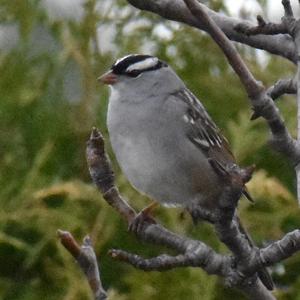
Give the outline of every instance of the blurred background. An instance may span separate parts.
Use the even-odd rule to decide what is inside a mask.
[[[263,245],[300,226],[300,216],[295,197],[295,181],[292,166],[281,156],[274,152],[267,146],[268,130],[263,120],[249,121],[251,112],[245,92],[220,51],[207,35],[196,30],[135,9],[125,1],[93,0],[1,0],[0,5],[0,168],[0,299],[8,300],[63,299],[92,299],[84,277],[72,258],[58,242],[56,232],[58,228],[71,231],[79,241],[87,234],[91,234],[101,266],[103,283],[109,294],[110,300],[155,299],[183,300],[188,299],[243,299],[242,295],[225,287],[217,276],[209,276],[200,269],[186,268],[163,272],[146,273],[111,259],[106,254],[109,248],[122,248],[149,257],[170,250],[137,241],[127,230],[126,225],[106,203],[90,181],[85,158],[85,144],[92,126],[98,126],[106,137],[108,150],[111,154],[105,122],[108,93],[107,87],[101,86],[95,81],[117,58],[130,53],[145,53],[159,56],[173,66],[192,91],[202,99],[207,109],[230,142],[240,165],[256,164],[257,168],[249,189],[256,201],[252,204],[243,199],[240,203],[239,210],[245,225],[258,245]],[[193,225],[191,218],[179,209],[158,208],[156,215],[157,220],[177,233],[203,240],[217,251],[227,253],[226,249],[217,239],[211,227],[207,224]],[[270,87],[278,78],[294,76],[295,67],[286,60],[239,45],[243,57],[257,78]],[[282,11],[280,1],[228,1],[212,0],[205,3],[215,10],[243,18],[255,19],[257,13],[262,13],[271,20],[280,18]],[[276,294],[279,299],[300,299],[300,253],[271,269],[278,288]],[[112,156],[119,189],[136,209],[140,209],[150,202],[130,187]],[[280,99],[279,106],[292,133],[296,135],[296,107],[294,97]]]

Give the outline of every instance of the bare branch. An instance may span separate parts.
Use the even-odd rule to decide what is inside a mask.
[[[92,246],[91,240],[87,235],[83,240],[82,246],[79,245],[74,238],[70,233],[66,231],[58,230],[58,235],[60,239],[61,243],[65,248],[75,259],[84,273],[87,279],[91,289],[93,292],[95,300],[107,300],[107,295],[105,291],[102,286],[97,260],[94,250]]]
[[[190,10],[193,15],[200,20],[206,27],[208,32],[224,53],[232,67],[237,74],[244,85],[248,94],[250,98],[263,92],[263,87],[261,83],[257,82],[249,70],[233,45],[228,39],[221,29],[217,25],[209,16],[206,12],[203,5],[200,5],[199,2],[192,0],[184,0],[184,1]]]
[[[112,250],[110,254],[115,258],[132,264],[137,267],[147,270],[160,270],[183,266],[201,267],[209,274],[216,274],[223,277],[228,285],[237,287],[249,295],[256,295],[260,295],[260,299],[274,299],[272,295],[260,283],[252,268],[250,273],[245,267],[239,266],[240,261],[230,256],[220,255],[201,241],[197,241],[186,238],[173,233],[158,224],[150,223],[146,221],[141,228],[136,234],[141,240],[152,243],[166,246],[178,252],[177,256],[162,255],[146,260],[140,257],[121,250]],[[87,145],[87,162],[93,161],[103,162],[103,168],[107,170],[106,159],[94,157],[97,156],[102,156],[106,157],[103,146],[104,143],[101,134],[94,128],[90,140]],[[118,212],[124,216],[123,210],[119,207],[126,207],[133,211],[120,195],[112,182],[112,189],[117,193],[105,194],[105,198],[111,206],[113,206]],[[92,176],[96,174],[111,174],[113,171],[103,172],[101,163],[94,164],[89,166]],[[231,207],[228,201],[230,192],[230,187],[225,192],[222,212],[218,218],[223,218],[226,207]],[[240,193],[241,183],[236,181],[236,188],[232,189],[233,194]],[[264,266],[256,262],[256,268],[259,269]],[[250,256],[255,256],[257,252],[253,251]],[[129,225],[132,219],[128,217],[127,221]],[[232,212],[226,217],[231,218]],[[120,206],[119,201],[125,202]],[[254,297],[250,296],[250,299],[258,299]],[[100,182],[106,181],[104,177]],[[258,291],[252,291],[252,289],[258,289]],[[92,161],[88,155],[93,157]],[[236,194],[237,199],[240,194]],[[241,273],[241,269],[246,270]],[[96,178],[92,179],[96,182]]]
[[[295,32],[297,25],[296,19],[294,17],[292,8],[289,0],[281,0],[284,7],[284,15],[281,20],[281,23],[275,24],[277,23],[266,23],[264,19],[260,16],[257,16],[258,26],[254,26],[250,27],[246,24],[242,22],[234,28],[239,32],[248,35],[248,36],[261,34],[270,35],[285,34],[289,34],[293,39],[295,36]],[[297,46],[295,50],[297,51]]]
[[[178,235],[169,231],[159,224],[145,223],[138,235],[141,240],[152,243],[166,246],[173,250],[177,251],[179,255],[173,256],[164,254],[150,259],[145,259],[137,255],[128,253],[122,250],[111,250],[110,255],[116,259],[129,263],[144,270],[162,270],[185,266],[200,267],[204,269],[208,274],[215,274],[224,277],[228,285],[238,287],[251,299],[275,299],[272,295],[260,282],[254,274],[260,270],[263,266],[268,266],[287,258],[300,250],[300,230],[289,233],[280,240],[271,244],[264,248],[260,249],[251,247],[244,232],[240,230],[238,218],[234,217],[233,222],[230,221],[232,212],[226,213],[226,211],[234,209],[236,204],[231,204],[226,200],[230,193],[230,189],[225,190],[225,195],[223,195],[223,206],[217,214],[217,219],[223,220],[215,226],[220,237],[232,251],[235,255],[235,257],[218,254],[212,249],[202,242],[189,239]],[[87,158],[88,162],[101,162],[89,166],[92,175],[101,174],[106,174],[110,177],[112,173],[111,166],[107,169],[106,163],[108,159],[104,150],[104,143],[102,135],[94,128],[87,146]],[[116,192],[106,194],[105,198],[120,214],[124,216],[123,207],[131,212],[129,216],[135,212],[131,208],[119,194],[117,190],[114,186],[114,182],[111,182],[111,188]],[[74,257],[78,257],[79,247],[75,241],[66,238],[64,243]],[[239,187],[239,182],[236,182],[236,192]],[[106,178],[102,178],[101,182],[106,182]],[[128,217],[128,225],[131,221],[131,217]],[[89,157],[89,154],[93,157],[92,161]],[[119,202],[124,202],[121,206]],[[96,178],[92,178],[96,182]],[[107,170],[110,172],[103,172]]]
[[[80,246],[70,233],[66,231],[58,230],[57,233],[61,243],[70,254],[76,259],[79,257],[81,251]]]
[[[166,254],[160,255],[156,257],[148,259],[145,259],[138,255],[129,253],[122,250],[112,249],[109,253],[114,259],[128,263],[139,269],[146,271],[162,271],[180,267],[191,267],[189,266],[199,267],[203,268],[208,274],[213,274],[217,275],[224,276],[223,272],[225,263],[229,266],[231,263],[230,257],[225,257],[217,254],[211,251],[207,252],[208,248],[204,247],[200,247],[189,252],[175,256],[171,256]]]
[[[291,256],[300,250],[300,230],[296,230],[294,231],[289,233],[285,235],[282,239],[271,244],[265,248],[261,249],[260,252],[260,258],[263,264],[266,265],[272,265],[281,261]]]
[[[101,134],[96,128],[93,128],[90,138],[87,143],[86,154],[89,171],[94,182],[101,192],[104,198],[111,206],[117,210],[126,221],[130,224],[134,220],[136,213],[133,208],[129,206],[127,202],[123,199],[121,197],[116,186],[114,184],[114,174],[112,170],[110,161],[105,152],[103,136]]]
[[[300,142],[300,21],[298,18],[297,21],[294,17],[293,11],[289,0],[282,0],[282,4],[284,7],[284,16],[282,19],[282,25],[286,28],[288,33],[293,39],[296,47],[297,59],[297,69],[298,67],[297,74],[297,119],[298,123],[297,134],[297,141],[293,141],[290,145],[295,144],[295,150],[299,148]],[[297,193],[298,203],[300,206],[300,163],[299,159],[295,157],[293,161],[296,173],[297,181]],[[276,146],[279,146],[278,142]]]
[[[287,18],[293,18],[294,16],[292,8],[289,0],[282,0],[282,4],[284,8],[285,16]]]
[[[252,274],[259,268],[262,266],[270,266],[283,260],[291,256],[300,250],[300,230],[296,230],[287,234],[280,240],[272,243],[266,247],[261,249],[256,248],[251,252],[249,256],[242,261],[239,265],[239,269],[241,273],[245,274],[245,276]]]
[[[275,27],[284,29],[284,31],[288,33],[293,40],[296,48],[298,69],[296,82],[291,80],[287,81],[282,80],[275,84],[275,86],[270,88],[265,95],[258,97],[255,101],[258,106],[254,108],[255,112],[251,119],[254,119],[262,115],[268,122],[274,138],[269,142],[276,150],[283,153],[288,157],[290,157],[296,171],[297,183],[297,195],[299,206],[300,204],[300,162],[299,158],[300,140],[300,91],[299,93],[300,82],[300,20],[296,20],[294,17],[290,2],[289,0],[283,0],[282,3],[283,4],[285,13],[281,23],[276,25],[272,24],[267,25],[264,21],[260,21],[259,27],[253,28],[249,28],[243,32],[253,34],[262,33],[264,28],[269,28],[269,34],[276,34],[275,29],[272,33],[271,29]],[[297,140],[292,139],[285,126],[282,119],[276,111],[276,107],[270,103],[269,96],[275,99],[284,93],[297,93],[297,103],[298,109],[297,114],[298,126],[297,131],[298,133]],[[261,112],[266,111],[267,106],[270,114],[269,118]],[[267,105],[263,108],[263,101]]]
[[[278,81],[272,86],[267,90],[267,94],[274,100],[275,100],[285,94],[296,94],[297,92],[297,83],[295,79],[282,79]]]
[[[248,25],[243,22],[237,25],[235,28],[238,32],[248,35],[248,36],[253,35],[263,34],[268,35],[287,34],[288,32],[286,25],[283,22],[278,24],[274,23],[266,23],[264,19],[259,15],[257,16],[258,26],[249,27]]]
[[[155,270],[162,271],[170,269],[176,267],[184,267],[188,266],[197,267],[201,267],[206,270],[207,274],[213,274],[220,275],[214,267],[218,262],[215,264],[211,259],[217,257],[213,256],[212,257],[208,256],[206,260],[202,261],[199,259],[198,255],[194,254],[179,255],[174,257],[167,255],[161,255],[155,258],[145,259],[138,255],[129,253],[122,250],[117,250],[115,249],[110,252],[111,256],[120,261],[129,263],[135,267],[142,270],[146,271],[150,271]],[[256,277],[252,277],[245,279],[239,287],[245,294],[250,299],[256,300],[258,299],[271,300],[275,299],[272,294],[268,291]],[[233,286],[233,282],[227,278],[226,282],[228,286]],[[228,265],[233,264],[228,256]],[[224,257],[219,256],[221,263],[224,259]]]
[[[232,273],[231,276],[227,276],[226,280],[229,281],[232,286],[237,286],[244,282],[245,278],[249,279],[243,269],[247,270],[247,273],[251,278],[256,272],[249,272],[248,267],[250,257],[257,256],[256,249],[250,237],[242,226],[242,225],[236,213],[236,208],[239,200],[244,189],[245,184],[250,180],[255,167],[253,166],[243,169],[236,165],[232,167],[221,166],[222,172],[216,171],[223,183],[226,182],[226,186],[219,200],[219,207],[213,211],[216,218],[214,222],[215,228],[220,239],[231,251],[233,253],[237,271]],[[262,268],[262,263],[256,265],[256,270],[259,278],[269,290],[274,290],[274,285],[271,277],[266,269]]]
[[[109,254],[115,259],[129,263],[136,267],[147,271],[156,270],[160,271],[180,267],[190,266],[203,268],[208,274],[215,274],[223,277],[228,285],[239,288],[252,299],[276,299],[259,280],[263,267],[268,266],[287,258],[300,250],[300,230],[288,234],[278,241],[271,244],[267,247],[261,249],[254,247],[251,240],[241,225],[236,213],[236,208],[245,184],[251,177],[253,169],[229,169],[215,161],[210,160],[211,165],[220,177],[229,177],[230,181],[224,181],[226,186],[220,200],[220,206],[213,214],[199,208],[195,214],[192,208],[193,219],[201,218],[213,223],[220,239],[231,251],[234,256],[220,255],[201,241],[192,240],[169,231],[157,223],[145,221],[136,233],[141,240],[166,246],[178,252],[175,256],[164,254],[152,258],[146,259],[138,255],[115,249],[111,250]],[[198,28],[208,32],[222,50],[232,67],[239,77],[246,90],[255,112],[254,117],[262,116],[267,122],[272,134],[271,142],[274,148],[288,156],[295,166],[300,169],[300,133],[297,141],[291,137],[285,125],[273,100],[286,93],[296,93],[296,84],[294,80],[281,80],[267,90],[262,84],[256,80],[229,39],[241,42],[285,57],[296,63],[300,52],[300,25],[295,21],[289,0],[283,0],[285,15],[280,24],[266,23],[262,17],[258,16],[258,26],[253,27],[247,22],[241,22],[235,19],[226,17],[212,11],[196,0],[163,0],[157,1],[127,0],[133,5],[141,9],[151,11],[165,18],[182,22]],[[114,183],[114,176],[109,159],[105,153],[103,136],[94,128],[87,146],[87,159],[91,176],[106,201],[130,224],[137,214],[122,197]],[[74,256],[78,250],[75,243]],[[269,35],[263,37],[257,34]]]
[[[297,58],[295,46],[291,37],[287,35],[267,36],[248,36],[240,33],[235,30],[235,27],[239,24],[243,23],[245,27],[249,28],[254,26],[253,23],[226,16],[222,14],[213,11],[199,3],[207,13],[217,24],[230,40],[245,44],[255,48],[265,50],[273,54],[282,56],[295,63],[297,62]],[[157,14],[166,19],[172,20],[184,23],[202,30],[207,31],[207,28],[201,20],[192,15],[185,5],[183,1],[179,0],[126,0],[132,5],[141,10],[145,10]]]
[[[251,281],[245,284],[244,283],[243,290],[244,294],[251,300],[274,300],[276,299],[265,287],[262,283],[262,282],[257,280],[253,282],[251,282]]]
[[[285,125],[283,120],[280,115],[279,111],[273,101],[266,92],[261,82],[257,82],[243,61],[233,45],[226,37],[224,33],[219,29],[217,25],[209,16],[206,12],[203,5],[200,5],[196,0],[184,0],[187,5],[193,14],[205,24],[209,33],[220,47],[226,56],[229,62],[239,77],[246,90],[255,112],[255,117],[262,116],[267,121],[272,134],[272,138],[271,143],[276,150],[286,155],[296,167],[300,161],[300,149],[297,141],[292,138]]]

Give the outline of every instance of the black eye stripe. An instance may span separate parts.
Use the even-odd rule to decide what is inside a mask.
[[[140,70],[134,70],[127,72],[122,73],[128,75],[132,77],[136,77],[140,74],[146,72],[156,70],[167,66],[166,64],[160,61],[159,60],[158,64],[152,67],[146,69]]]
[[[133,70],[129,72],[124,73],[127,75],[131,77],[136,77],[141,74],[141,71],[135,70]]]

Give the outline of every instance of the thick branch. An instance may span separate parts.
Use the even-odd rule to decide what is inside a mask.
[[[284,7],[285,14],[282,19],[282,23],[284,23],[288,29],[289,33],[293,39],[296,47],[297,57],[297,120],[298,124],[297,129],[297,141],[300,145],[300,19],[295,19],[291,5],[289,0],[281,0]],[[298,162],[295,166],[297,181],[297,193],[298,203],[300,206],[300,162]]]
[[[251,300],[274,300],[276,299],[265,287],[260,280],[254,280],[256,281],[252,282],[251,281],[243,286],[243,291],[246,296]]]
[[[230,64],[239,77],[241,81],[244,85],[247,93],[250,98],[255,97],[263,92],[263,87],[261,83],[255,80],[254,76],[253,76],[240,56],[236,49],[226,36],[205,10],[203,5],[200,5],[198,1],[194,0],[184,0],[184,1],[191,12],[197,19],[201,20],[206,27],[208,32],[224,53]]]
[[[227,276],[226,280],[230,283],[231,286],[237,286],[244,285],[246,281],[255,282],[258,280],[256,273],[257,270],[259,278],[270,291],[274,289],[273,281],[266,270],[262,268],[262,264],[257,264],[255,272],[245,274],[244,269],[248,270],[248,262],[252,256],[257,256],[256,249],[251,239],[243,228],[237,215],[236,214],[236,208],[239,200],[244,189],[245,184],[250,180],[255,167],[253,166],[243,169],[236,165],[232,166],[228,166],[216,163],[210,165],[212,165],[222,182],[227,183],[219,200],[219,204],[218,208],[214,210],[215,218],[214,226],[220,239],[231,251],[233,253],[237,271],[232,273],[231,276]],[[264,294],[268,294],[265,290]]]
[[[174,234],[158,224],[145,222],[137,234],[140,239],[152,243],[166,246],[173,250],[177,251],[178,255],[174,256],[164,255],[146,260],[139,256],[125,252],[121,250],[112,250],[111,255],[117,259],[125,261],[145,270],[160,270],[183,266],[201,267],[209,274],[215,274],[224,277],[228,284],[239,288],[249,295],[256,295],[249,299],[274,299],[270,295],[257,279],[256,270],[248,276],[244,276],[236,265],[238,262],[230,256],[221,255],[217,253],[205,244],[200,241],[193,240]],[[101,134],[95,129],[93,129],[90,140],[87,147],[87,161],[94,164],[89,166],[92,175],[97,177],[93,178],[94,182],[106,182],[106,178],[100,178],[95,175],[100,174],[107,174],[110,178],[112,170],[107,169],[107,158],[103,147],[104,143]],[[111,189],[115,190],[115,193],[106,193],[105,198],[118,212],[124,216],[123,207],[126,207],[126,211],[134,212],[120,195],[112,182]],[[243,173],[243,180],[249,177],[248,171]],[[224,205],[227,206],[229,198],[224,197]],[[128,225],[131,221],[131,217],[127,217]],[[119,201],[125,202],[120,206]],[[109,172],[103,172],[103,170],[109,170]],[[251,289],[259,289],[255,292]],[[88,158],[90,154],[93,159]],[[94,163],[96,160],[101,163]],[[260,298],[256,297],[260,294]],[[238,191],[233,190],[234,193]]]
[[[183,22],[209,32],[222,49],[232,66],[239,76],[244,85],[249,96],[255,112],[254,117],[263,116],[267,121],[272,134],[272,138],[271,143],[276,150],[285,154],[292,162],[294,166],[298,166],[300,159],[300,150],[297,142],[291,136],[286,128],[277,108],[271,99],[265,91],[261,83],[256,81],[232,45],[223,33],[224,32],[228,38],[235,40],[232,35],[237,34],[234,28],[237,24],[241,24],[241,22],[235,22],[234,19],[222,16],[210,10],[206,7],[198,2],[194,1],[185,1],[189,8],[188,10],[180,0],[175,1],[165,0],[155,1],[133,0],[127,0],[133,5],[140,9],[152,11],[160,15],[165,18]],[[292,55],[288,57],[294,62],[298,61],[294,43],[291,43],[292,39],[289,35],[281,35],[277,36],[266,36],[260,38],[265,47],[272,40],[277,42],[272,45],[271,49],[264,48],[272,53],[279,54],[275,53],[279,48],[284,49],[287,44],[293,48]],[[250,44],[251,37],[241,34]],[[263,48],[255,43],[253,46],[257,48]],[[279,55],[287,57],[285,51]],[[280,44],[274,45],[278,42]]]
[[[300,249],[300,230],[296,230],[287,234],[280,240],[272,243],[266,247],[261,249],[256,248],[239,266],[239,271],[246,275],[244,276],[250,275],[257,271],[262,266],[271,266],[297,253]]]
[[[245,88],[255,111],[255,116],[261,116],[265,118],[268,124],[272,134],[272,138],[271,143],[277,150],[285,154],[292,162],[296,167],[300,160],[300,150],[297,141],[293,140],[286,127],[283,120],[280,115],[279,111],[273,101],[266,92],[262,84],[256,80],[240,57],[239,53],[236,50],[233,45],[206,12],[203,5],[200,5],[196,0],[184,0],[187,5],[193,14],[205,24],[209,33],[220,47],[226,56],[229,62],[239,77]]]
[[[174,257],[165,254],[154,258],[146,259],[138,255],[129,253],[122,250],[115,250],[111,250],[110,255],[116,259],[130,264],[139,269],[146,271],[154,271],[152,270],[161,271],[171,269],[175,267],[186,267],[190,266],[195,267],[201,267],[206,270],[207,274],[215,274],[220,275],[214,267],[215,265],[208,256],[206,260],[203,264],[196,255],[179,255]],[[248,296],[249,299],[256,300],[261,299],[268,300],[272,300],[276,299],[267,291],[264,286],[255,276],[255,278],[251,278],[246,280],[238,287]],[[220,263],[222,262],[223,258],[222,259],[220,255]],[[226,282],[230,285],[231,285],[231,282]],[[230,263],[230,260],[227,262]],[[216,265],[218,265],[217,261]]]
[[[114,176],[112,176],[113,172],[108,158],[105,152],[103,136],[101,134],[95,127],[92,131],[91,136],[87,144],[87,160],[91,176],[94,182],[100,190],[105,200],[119,213],[127,220],[129,226],[136,215],[136,213],[123,198],[122,198],[114,184]],[[207,271],[216,274],[224,276],[228,263],[229,257],[226,258],[216,253],[209,247],[200,241],[196,241],[174,234],[158,224],[149,223],[145,222],[140,230],[137,234],[139,238],[145,241],[166,246],[180,253],[197,253],[200,261],[204,259],[206,261],[209,256],[210,258],[210,262]],[[108,186],[110,187],[108,191],[105,187],[108,181],[109,182]]]
[[[293,40],[288,35],[266,36],[247,36],[236,31],[235,28],[238,24],[244,24],[244,27],[253,27],[252,23],[223,15],[212,10],[199,3],[208,14],[216,23],[230,40],[242,43],[258,49],[262,49],[274,54],[284,57],[295,63],[297,62],[297,57]],[[191,14],[182,0],[126,0],[131,4],[137,8],[155,13],[166,19],[178,21],[205,31],[208,31],[207,27],[201,20]]]
[[[61,243],[65,248],[75,259],[84,273],[87,279],[94,296],[95,300],[107,300],[107,295],[105,291],[102,286],[97,260],[94,250],[92,246],[91,239],[87,236],[84,238],[82,246],[80,246],[69,232],[65,231],[58,230],[58,235],[60,239]]]
[[[235,215],[236,206],[245,182],[241,181],[234,181],[229,183],[222,196],[221,206],[219,210],[217,219],[204,213],[206,219],[213,220],[220,239],[227,245],[234,255],[234,265],[231,257],[219,255],[202,242],[191,240],[177,235],[156,224],[145,222],[137,234],[139,238],[149,242],[165,245],[176,251],[180,254],[173,256],[164,254],[150,259],[145,259],[137,255],[120,250],[112,250],[111,255],[115,258],[130,263],[136,267],[145,270],[163,270],[176,267],[191,266],[201,267],[209,273],[223,276],[230,285],[238,287],[249,294],[252,299],[274,299],[271,293],[267,291],[258,279],[256,273],[260,271],[263,266],[270,263],[265,258],[286,258],[294,251],[298,251],[298,247],[292,251],[289,247],[281,247],[282,242],[278,242],[281,255],[279,255],[274,246],[260,250],[251,246],[251,242],[241,227],[239,221]],[[274,88],[267,94],[262,84],[256,80],[246,66],[236,50],[210,16],[214,16],[212,12],[194,0],[184,0],[188,7],[188,11],[180,4],[180,11],[176,19],[185,22],[187,18],[209,33],[224,52],[228,60],[244,85],[254,108],[257,116],[263,116],[267,121],[273,136],[272,142],[296,164],[300,161],[300,151],[297,143],[291,138],[277,109],[269,94],[275,97],[288,87]],[[114,178],[109,161],[105,154],[103,141],[101,135],[94,129],[88,145],[87,154],[90,171],[93,179],[103,194],[105,200],[119,212],[130,224],[136,215],[134,211],[119,194],[117,189],[114,185]],[[169,14],[174,9],[178,9],[173,1],[171,6],[166,10],[160,10],[160,15],[171,18]],[[153,7],[155,12],[161,3],[165,3],[169,1],[157,1]],[[138,2],[144,5],[153,5],[151,1],[146,4],[142,1],[132,1],[128,1],[134,3]],[[266,26],[264,21],[260,20],[260,27]],[[276,27],[276,31],[286,32],[280,27]],[[97,170],[102,164],[104,165],[104,170]],[[290,16],[290,12],[286,10],[286,16]],[[225,168],[220,168],[221,175]],[[295,240],[286,238],[289,242]],[[211,162],[216,168],[219,166]],[[296,61],[293,52],[293,61]]]
[[[282,6],[283,4],[285,14],[283,15],[287,18],[293,18],[294,16],[292,8],[289,0],[282,0]]]
[[[215,22],[210,17],[205,10],[203,5],[200,5],[198,1],[192,0],[184,0],[187,6],[195,17],[202,21],[206,27],[208,32],[224,53],[230,64],[240,79],[243,84],[250,99],[256,99],[261,98],[263,93],[264,89],[261,83],[255,80],[254,76],[251,73],[235,48]],[[254,107],[258,107],[255,104]]]

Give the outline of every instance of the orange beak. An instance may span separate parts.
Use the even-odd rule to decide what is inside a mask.
[[[117,81],[117,76],[118,75],[114,74],[111,70],[107,72],[98,78],[97,77],[97,81],[102,82],[100,83],[111,85],[116,83]]]

